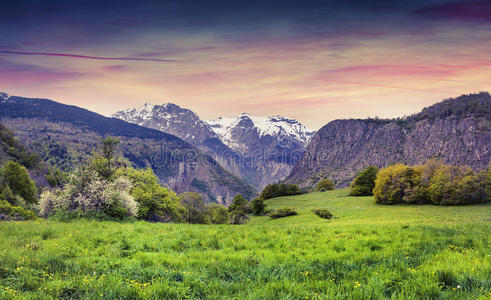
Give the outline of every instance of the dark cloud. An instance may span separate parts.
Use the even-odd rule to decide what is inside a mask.
[[[491,23],[491,1],[462,1],[458,2],[444,3],[418,9],[413,12],[415,14],[433,18],[454,20],[476,22]]]
[[[152,58],[146,58],[124,57],[111,57],[89,56],[77,54],[61,53],[32,52],[24,52],[16,51],[0,50],[0,54],[21,55],[47,56],[54,56],[70,58],[83,59],[100,60],[123,61],[134,61],[157,62],[179,62],[179,60],[168,59]]]
[[[184,53],[209,51],[217,49],[217,47],[210,46],[202,47],[198,47],[182,48],[170,46],[169,47],[160,49],[156,49],[155,51],[138,53],[137,53],[132,56],[139,57],[147,58],[150,57],[156,57],[166,55],[175,55]]]

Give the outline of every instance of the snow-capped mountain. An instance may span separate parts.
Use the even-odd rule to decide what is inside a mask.
[[[256,117],[244,113],[234,118],[226,118],[222,117],[215,120],[206,122],[200,119],[196,113],[171,103],[156,105],[146,103],[142,107],[129,109],[117,112],[112,116],[126,121],[172,134],[198,147],[202,150],[212,155],[223,167],[259,189],[270,183],[282,180],[288,175],[293,166],[300,158],[313,132],[297,121],[280,116],[268,117]]]
[[[2,92],[0,92],[0,101],[8,100],[10,97],[10,95],[6,93]]]
[[[133,108],[117,112],[112,116],[128,122],[155,129],[175,135],[188,142],[195,145],[200,145],[206,140],[212,138],[217,138],[216,133],[191,110],[182,108],[172,103],[168,103],[161,105],[155,105],[146,103],[139,108]]]
[[[315,131],[310,130],[298,121],[280,116],[264,117],[252,116],[246,113],[244,113],[236,117],[230,118],[220,117],[215,120],[207,121],[216,134],[220,137],[223,142],[233,149],[240,152],[244,152],[249,150],[250,138],[253,137],[258,140],[265,138],[269,140],[268,136],[274,138],[281,148],[291,147],[295,144],[301,147],[305,147]]]

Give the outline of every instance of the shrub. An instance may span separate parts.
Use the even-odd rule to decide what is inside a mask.
[[[113,218],[120,219],[128,216],[135,217],[138,211],[138,205],[129,193],[132,187],[131,181],[125,177],[118,177],[113,181],[109,181],[99,177],[93,170],[86,168],[81,168],[69,175],[69,180],[63,189],[58,189],[51,191],[44,192],[41,196],[40,210],[42,215],[46,217],[53,215],[56,210],[80,210],[87,214],[96,212],[105,214]]]
[[[228,209],[229,209],[229,212],[238,211],[245,213],[249,213],[250,212],[250,208],[249,203],[242,195],[238,194],[233,199],[231,204]]]
[[[430,180],[430,184],[428,188],[428,192],[432,203],[438,205],[445,205],[462,204],[457,198],[457,191],[459,182],[461,181],[470,170],[462,168],[456,166],[442,165],[435,172],[435,173]]]
[[[335,188],[334,184],[331,180],[327,179],[324,179],[319,182],[318,183],[316,187],[316,191],[334,190]]]
[[[263,199],[259,198],[255,198],[251,203],[253,215],[264,215],[266,207],[266,206]]]
[[[263,190],[260,195],[260,198],[264,199],[264,200],[276,197],[279,195],[279,184],[269,184],[271,185],[267,185]]]
[[[40,199],[40,216],[45,217],[49,217],[55,214],[55,212],[66,211],[70,210],[70,202],[68,197],[65,197],[64,191],[60,189],[53,190],[47,190],[42,193]]]
[[[46,174],[45,177],[46,180],[50,186],[51,187],[60,187],[64,185],[62,184],[65,184],[67,180],[67,174],[66,174],[58,169],[54,170],[50,170],[49,174]]]
[[[13,205],[28,205],[37,203],[37,189],[35,183],[31,179],[27,169],[23,166],[13,161],[8,161],[0,170],[0,188],[3,198]]]
[[[350,195],[355,196],[368,196],[373,195],[373,189],[375,185],[375,182],[378,171],[378,168],[374,166],[369,166],[359,174],[353,181],[350,186]]]
[[[391,204],[402,203],[404,194],[405,185],[404,174],[407,174],[409,167],[401,164],[397,164],[382,169],[378,172],[373,192],[376,202],[382,204]]]
[[[176,194],[171,190],[160,185],[159,179],[157,177],[151,169],[138,170],[131,168],[119,168],[115,173],[115,177],[126,177],[130,179],[132,186],[130,193],[131,195],[138,204],[138,208],[137,217],[149,221],[171,222],[169,221],[177,222],[182,221],[182,217],[181,213],[183,209]]]
[[[455,205],[477,203],[489,201],[489,196],[486,190],[489,179],[489,171],[482,171],[476,174],[469,168],[464,166],[456,166],[446,165],[440,162],[434,160],[430,160],[423,165],[419,165],[412,167],[405,166],[400,164],[381,169],[377,176],[374,190],[374,197],[377,203],[386,204],[406,203],[411,204],[420,204],[431,203],[437,205]]]
[[[333,215],[329,210],[325,209],[317,209],[313,211],[316,215],[322,218],[326,219],[330,219],[334,216]]]
[[[478,203],[486,202],[486,179],[487,171],[482,171],[477,174],[468,174],[457,183],[455,200],[457,203],[455,204]]]
[[[27,210],[20,206],[14,206],[12,205],[8,202],[4,200],[0,200],[0,220],[32,220],[36,219],[36,215],[33,211]]]
[[[287,207],[282,207],[272,212],[269,216],[274,219],[279,218],[290,216],[297,215],[297,213],[294,209]]]
[[[228,209],[222,205],[214,203],[215,204],[212,204],[208,207],[210,212],[211,223],[214,224],[225,224],[229,223],[230,217],[230,215]]]
[[[184,214],[184,218],[186,222],[190,223],[203,224],[207,224],[211,223],[210,217],[204,201],[203,200],[200,194],[192,192],[186,192],[180,195],[180,201],[181,205],[185,208]]]
[[[264,200],[277,197],[302,194],[302,192],[298,186],[294,184],[288,184],[284,183],[280,184],[279,183],[275,183],[273,184],[267,185],[263,190],[260,195],[260,198]]]

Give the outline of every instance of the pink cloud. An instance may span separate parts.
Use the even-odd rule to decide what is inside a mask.
[[[319,72],[315,77],[316,79],[325,80],[329,79],[358,78],[382,79],[393,78],[429,78],[436,79],[439,77],[449,77],[457,75],[462,72],[491,65],[486,61],[457,65],[430,65],[426,66],[422,65],[362,65],[352,66],[329,70]]]
[[[100,69],[104,70],[102,71],[117,72],[125,71],[129,68],[125,65],[107,65],[109,66],[104,66]]]
[[[383,88],[396,89],[414,91],[421,91],[425,92],[438,93],[449,94],[450,91],[446,90],[427,89],[419,88],[404,87],[402,86],[390,85],[374,83],[367,82],[349,81],[338,80],[330,79],[319,79],[326,82],[331,82],[343,84],[353,85],[357,85],[371,87],[378,87]],[[453,93],[456,94],[456,92]]]
[[[65,70],[58,70],[36,65],[17,63],[0,59],[0,68],[3,72],[0,72],[0,82],[7,85],[10,84],[14,85],[25,84],[33,84],[59,82],[63,82],[69,80],[74,80],[84,78],[97,76],[93,73],[81,72]]]

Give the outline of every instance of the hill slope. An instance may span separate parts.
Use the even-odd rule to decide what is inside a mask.
[[[445,163],[456,164],[466,164],[476,170],[485,169],[490,161],[491,153],[491,95],[484,93],[466,95],[438,103],[425,109],[421,113],[402,119],[380,120],[376,119],[356,120],[336,120],[329,123],[320,129],[311,140],[302,158],[295,166],[286,181],[297,183],[303,186],[313,186],[320,178],[327,177],[335,181],[338,186],[347,186],[360,170],[369,165],[374,165],[382,167],[395,163],[417,164],[422,163],[431,158],[442,159]]]
[[[178,192],[189,191],[196,191],[202,193],[208,201],[221,201],[228,203],[237,193],[241,193],[250,198],[254,192],[253,188],[221,167],[212,158],[186,142],[172,135],[156,130],[143,127],[113,118],[108,118],[81,108],[62,104],[45,99],[24,98],[2,94],[0,98],[0,119],[6,126],[14,131],[25,144],[38,151],[40,155],[53,164],[64,168],[71,168],[78,163],[85,160],[87,156],[99,144],[102,137],[108,135],[114,136],[121,140],[120,150],[122,155],[137,167],[151,167],[155,172],[162,182]]]
[[[15,161],[27,168],[31,177],[36,183],[38,187],[46,186],[49,184],[44,176],[55,170],[51,168],[40,159],[39,155],[35,154],[21,143],[11,130],[8,129],[0,122],[0,167],[6,162],[10,160]]]

